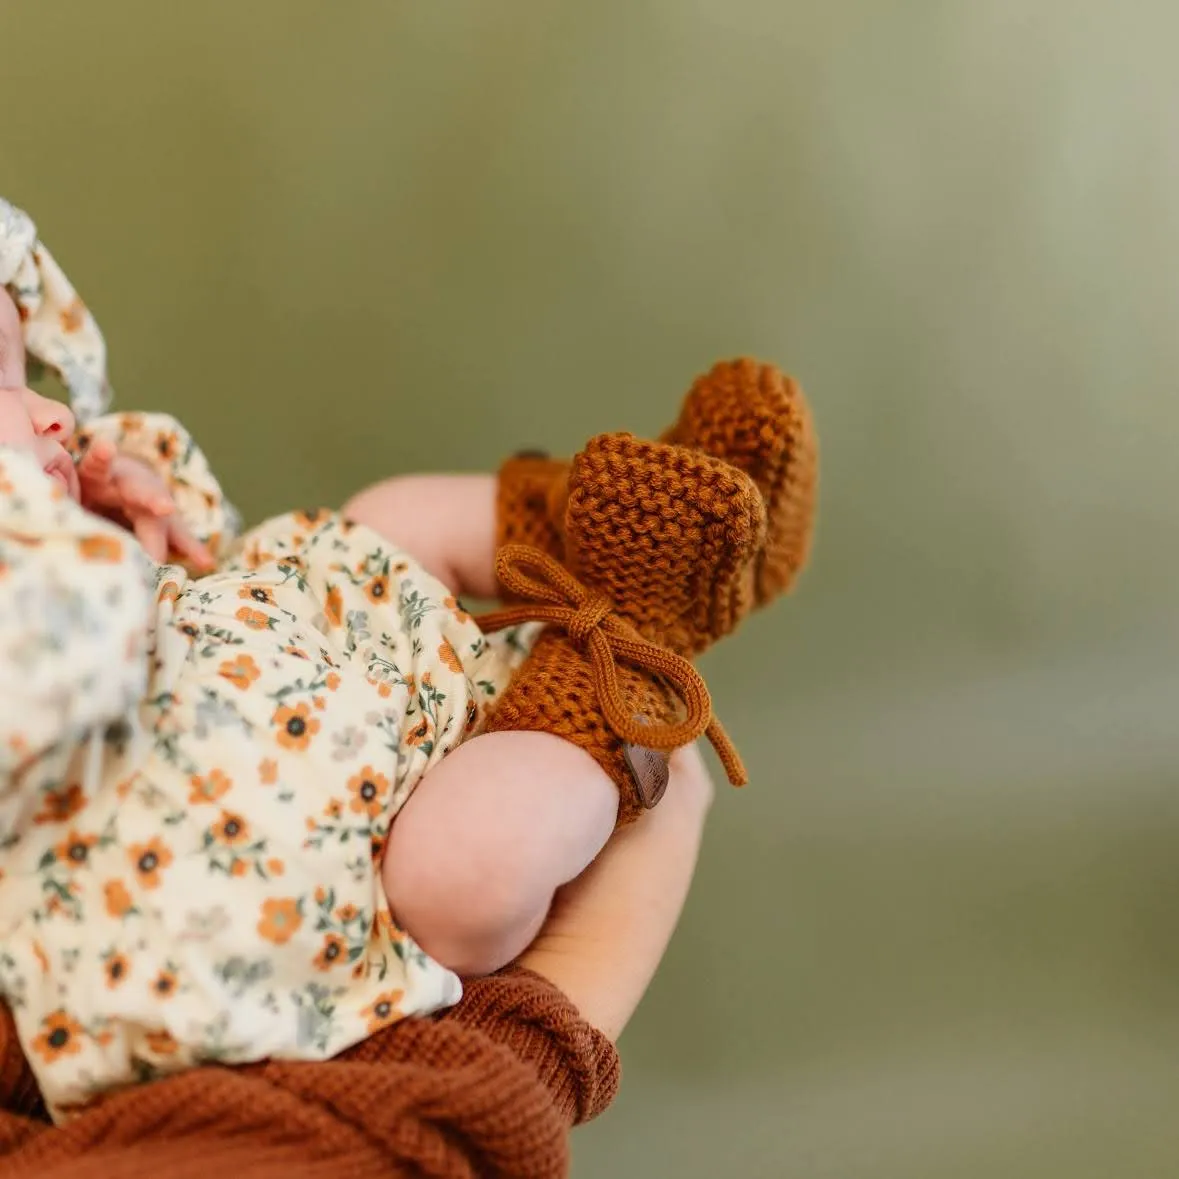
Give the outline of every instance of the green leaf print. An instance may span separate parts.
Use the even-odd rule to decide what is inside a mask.
[[[408,631],[413,631],[419,628],[424,617],[438,607],[415,588],[403,588],[399,598],[398,606],[404,627]]]

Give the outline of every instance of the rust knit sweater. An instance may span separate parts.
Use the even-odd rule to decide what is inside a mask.
[[[42,1120],[36,1088],[20,1050],[8,1011],[0,1007],[0,1179],[18,1175],[47,1179],[199,1179],[223,1175],[243,1179],[361,1179],[412,1176],[464,1179],[555,1179],[568,1173],[568,1129],[606,1109],[617,1089],[620,1063],[612,1044],[582,1020],[562,994],[539,976],[518,968],[468,984],[463,1001],[439,1020],[406,1020],[370,1038],[335,1060],[323,1063],[268,1063],[236,1069],[206,1067],[114,1095],[57,1129]]]

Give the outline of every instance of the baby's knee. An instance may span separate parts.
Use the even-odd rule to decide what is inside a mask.
[[[509,858],[497,863],[491,847],[483,854],[458,854],[443,832],[431,832],[405,815],[393,823],[382,868],[382,883],[393,917],[431,958],[466,978],[489,973],[507,964],[528,946],[544,920],[553,892],[533,888],[513,866]]]

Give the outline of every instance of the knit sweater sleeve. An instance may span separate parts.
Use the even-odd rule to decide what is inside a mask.
[[[471,1179],[559,1179],[569,1173],[569,1126],[606,1108],[618,1087],[618,1058],[612,1044],[583,1021],[565,997],[539,976],[517,969],[470,984],[461,1003],[440,1019],[410,1019],[388,1028],[336,1059],[322,1063],[275,1062],[235,1069],[200,1069],[113,1095],[57,1129],[36,1121],[37,1103],[6,1012],[0,1011],[0,1098],[11,1112],[0,1117],[0,1175],[34,1173],[41,1179],[205,1179],[210,1172],[231,1171],[247,1179],[326,1179],[346,1173],[356,1179],[429,1175]]]
[[[146,678],[147,622],[150,614],[152,575],[147,557],[115,526],[83,510],[23,451],[0,447],[0,797],[16,769],[55,746],[78,739],[124,715],[142,695]]]

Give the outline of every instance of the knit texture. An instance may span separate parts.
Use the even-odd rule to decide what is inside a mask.
[[[39,1179],[204,1179],[221,1171],[248,1179],[358,1179],[411,1176],[465,1179],[552,1179],[568,1174],[568,1128],[606,1109],[617,1089],[620,1065],[612,1044],[583,1021],[562,994],[539,976],[517,969],[470,983],[461,1003],[440,1020],[407,1019],[379,1033],[334,1060],[323,1063],[270,1063],[234,1069],[207,1067],[112,1095],[58,1129],[45,1123],[7,1010],[0,1021],[0,1176],[35,1176]]]
[[[734,781],[745,779],[737,757],[711,716],[711,703],[702,682],[682,658],[681,652],[702,650],[737,627],[750,600],[740,589],[764,540],[764,507],[754,484],[736,468],[698,452],[614,433],[596,437],[572,463],[564,532],[570,587],[555,586],[555,599],[538,590],[529,595],[541,608],[504,612],[480,620],[485,629],[533,618],[550,624],[497,704],[488,729],[538,731],[556,734],[586,750],[620,788],[619,823],[631,822],[643,808],[624,754],[628,742],[670,752],[707,730]],[[571,600],[563,617],[549,607],[562,603],[562,594]],[[542,570],[552,566],[552,557],[537,562]]]
[[[692,385],[677,422],[663,440],[722,458],[750,476],[762,497],[767,516],[766,542],[753,568],[756,604],[763,605],[790,588],[808,559],[812,540],[818,477],[818,446],[810,409],[798,383],[773,366],[747,358],[719,363]]]
[[[564,518],[568,492],[569,462],[551,458],[539,452],[523,452],[507,460],[499,469],[497,483],[497,550],[512,544],[523,544],[559,559],[564,560]],[[518,600],[502,586],[504,601]]]
[[[807,562],[811,548],[818,484],[818,444],[809,407],[799,384],[772,365],[745,358],[719,363],[693,383],[676,422],[660,440],[716,457],[752,477],[766,508],[767,524],[763,549],[749,570],[747,583],[731,587],[738,599],[733,608],[741,613],[743,597],[750,596],[758,607],[790,589]],[[556,459],[535,456],[508,460],[499,471],[498,544],[525,543],[563,561],[565,557],[564,521],[569,464]]]

